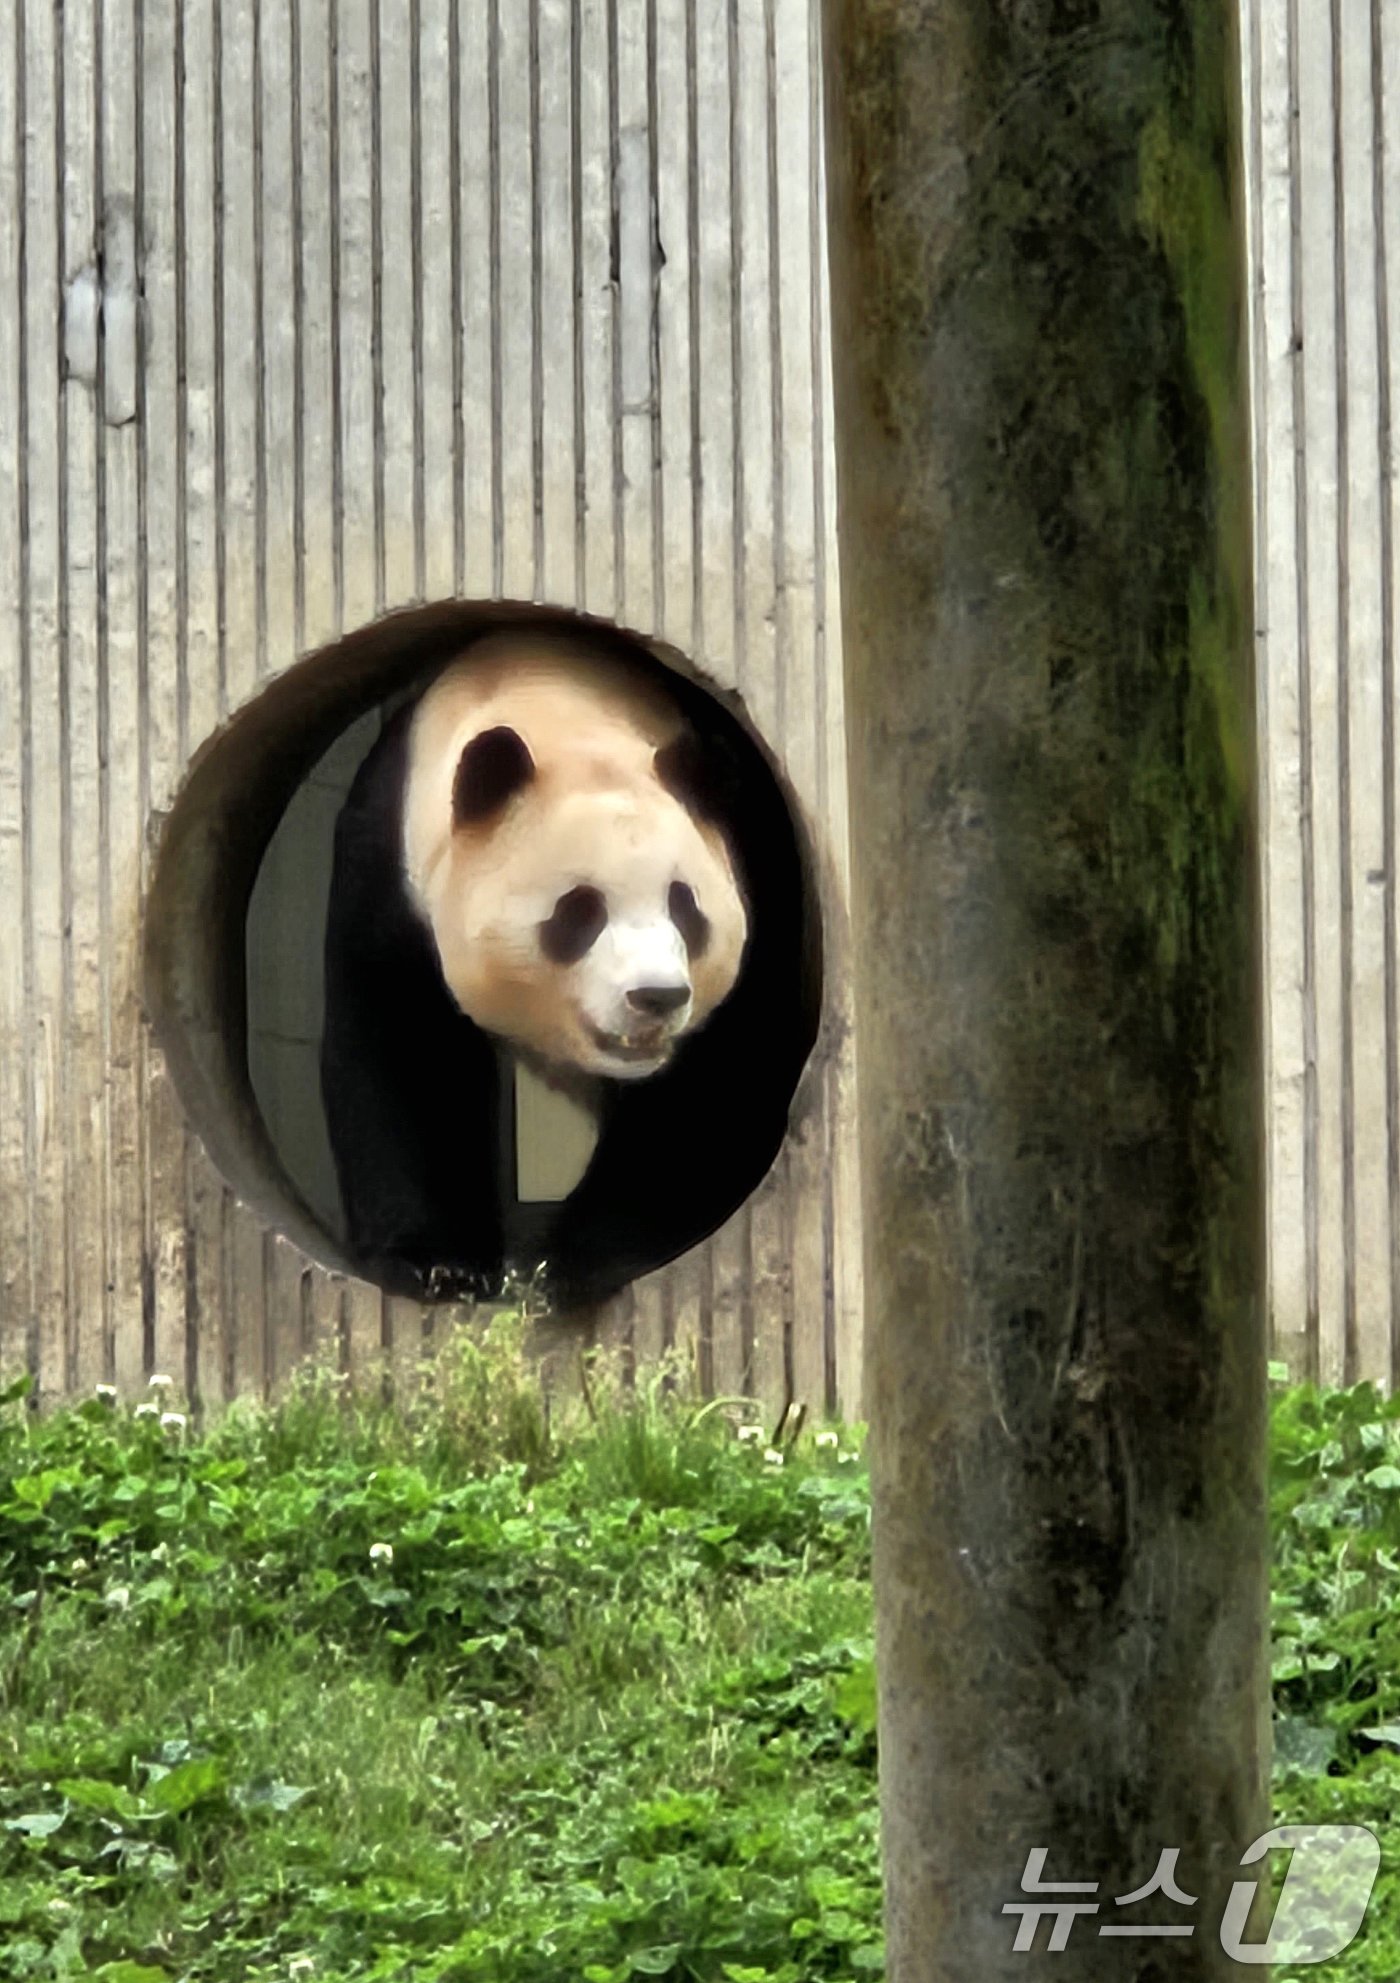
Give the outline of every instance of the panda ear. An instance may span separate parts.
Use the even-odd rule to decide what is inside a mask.
[[[692,813],[706,819],[722,819],[727,809],[724,770],[717,756],[705,747],[694,733],[686,730],[655,752],[654,767],[656,776],[665,789]]]
[[[534,762],[523,739],[509,726],[499,726],[480,733],[462,750],[453,783],[453,826],[480,824],[501,810],[534,777]]]

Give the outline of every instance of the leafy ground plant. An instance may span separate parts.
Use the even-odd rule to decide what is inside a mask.
[[[1365,1824],[1382,1840],[1382,1869],[1363,1935],[1347,1956],[1328,1968],[1299,1974],[1336,1976],[1350,1983],[1387,1983],[1400,1974],[1400,1397],[1385,1400],[1372,1386],[1336,1391],[1279,1388],[1272,1415],[1273,1671],[1275,1706],[1275,1804],[1278,1823]],[[1281,1971],[1277,1983],[1299,1983]]]
[[[781,1445],[739,1406],[693,1406],[669,1380],[638,1401],[595,1371],[566,1430],[548,1420],[515,1331],[505,1324],[483,1343],[462,1338],[412,1403],[396,1409],[312,1377],[276,1411],[237,1411],[201,1435],[174,1413],[103,1398],[36,1420],[17,1391],[0,1413],[0,1977],[34,1983],[469,1983],[615,1983],[650,1976],[718,1983],[854,1983],[881,1975],[866,1476],[857,1437],[828,1431]],[[1328,1975],[1363,1983],[1400,1974],[1394,1918],[1400,1755],[1393,1564],[1400,1542],[1398,1415],[1371,1394],[1280,1393],[1276,1415],[1277,1634],[1281,1817],[1360,1819],[1386,1835],[1387,1869],[1366,1936]]]
[[[870,1658],[865,1470],[850,1438],[771,1449],[769,1432],[726,1408],[695,1408],[663,1389],[632,1407],[596,1372],[574,1432],[552,1436],[510,1337],[437,1368],[429,1393],[397,1413],[313,1381],[276,1412],[236,1412],[208,1433],[103,1398],[36,1422],[16,1396],[0,1422],[0,1968],[5,1978],[207,1979],[618,1979],[646,1975],[786,1979],[873,1974],[880,1964],[869,1712],[848,1681]]]

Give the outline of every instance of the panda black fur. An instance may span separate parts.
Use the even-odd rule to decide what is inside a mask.
[[[564,1306],[601,1299],[715,1229],[758,1183],[779,1150],[793,1090],[816,1034],[820,968],[816,910],[791,816],[760,749],[704,693],[678,677],[667,685],[659,718],[655,671],[598,642],[570,654],[546,642],[545,669],[565,661],[635,684],[640,739],[650,751],[671,711],[664,766],[670,795],[724,852],[744,912],[742,958],[730,990],[645,1078],[596,1078],[599,1069],[568,1065],[571,1048],[543,1054],[556,1077],[584,1080],[599,1120],[599,1139],[582,1181],[554,1212],[543,1246],[549,1291]],[[352,1254],[381,1284],[415,1294],[495,1293],[508,1266],[529,1270],[534,1260],[512,1257],[510,1207],[503,1203],[495,1128],[501,1111],[501,1042],[530,1054],[507,1014],[490,1033],[464,1012],[448,986],[431,905],[410,878],[406,827],[424,788],[422,697],[396,713],[363,763],[337,823],[326,950],[322,1088]],[[539,659],[540,641],[518,635],[470,649],[465,663],[505,672]],[[599,723],[600,750],[633,752],[633,739]],[[607,848],[593,851],[604,870],[587,878],[606,895]],[[508,793],[517,774],[506,751],[503,775]],[[459,984],[473,961],[452,957]],[[569,742],[586,726],[574,708]],[[560,894],[577,878],[573,870],[558,877]]]

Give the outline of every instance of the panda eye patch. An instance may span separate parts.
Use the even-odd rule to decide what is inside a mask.
[[[681,936],[692,959],[702,954],[708,942],[710,930],[709,921],[700,909],[693,891],[687,884],[677,881],[671,884],[668,897],[668,907],[670,916]]]
[[[540,925],[541,948],[546,958],[556,964],[565,965],[577,962],[585,956],[606,925],[608,919],[605,899],[599,889],[586,885],[578,885],[559,898],[550,917]]]

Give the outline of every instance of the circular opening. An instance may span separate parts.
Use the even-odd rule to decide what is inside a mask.
[[[700,682],[683,657],[592,619],[546,608],[454,603],[396,614],[313,655],[280,676],[200,749],[164,826],[146,917],[146,988],[149,1017],[189,1118],[230,1187],[264,1220],[322,1263],[428,1299],[495,1291],[504,1271],[544,1272],[561,1308],[601,1299],[709,1236],[760,1183],[780,1149],[797,1083],[816,1039],[822,999],[822,931],[811,847],[789,787],[734,697]],[[748,935],[735,987],[660,1071],[641,1080],[600,1084],[583,1107],[458,1013],[436,971],[439,1005],[411,1034],[414,1051],[393,1065],[394,1107],[358,1117],[327,1054],[324,955],[332,890],[346,887],[335,867],[336,829],[356,780],[379,778],[423,688],[474,640],[507,630],[547,632],[662,684],[711,766],[722,766],[722,829],[747,910]],[[440,1214],[432,1246],[388,1243],[395,1193],[418,1191],[422,1173]],[[397,944],[430,941],[412,916],[380,931],[379,960],[398,972]],[[395,823],[385,828],[386,890],[401,870]],[[367,1238],[363,1180],[389,1221]],[[359,1210],[343,1202],[346,1163]]]

